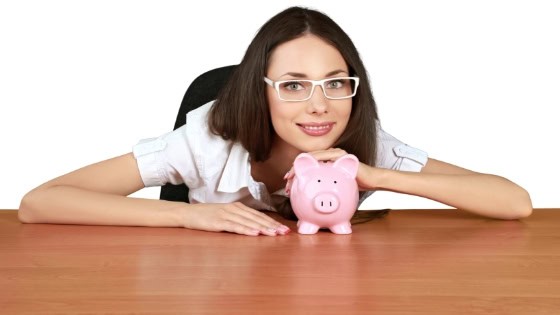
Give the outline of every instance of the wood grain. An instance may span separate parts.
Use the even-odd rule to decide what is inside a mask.
[[[22,224],[17,219],[17,211],[0,211],[0,313],[5,314],[509,314],[556,314],[560,312],[560,209],[537,209],[531,217],[520,221],[499,221],[475,216],[455,210],[416,210],[392,211],[386,217],[354,226],[352,235],[335,235],[324,230],[314,235],[261,236],[255,237],[172,228],[160,228]],[[295,222],[286,222],[291,228],[295,230]]]

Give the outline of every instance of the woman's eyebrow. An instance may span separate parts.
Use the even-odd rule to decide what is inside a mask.
[[[337,70],[332,71],[326,74],[325,77],[327,77],[342,73],[348,74],[347,71],[341,69],[337,69]]]
[[[303,73],[293,72],[288,72],[284,74],[279,77],[289,76],[297,78],[305,78],[309,77],[307,75]],[[346,73],[347,75],[347,71],[340,69],[336,69],[338,70],[334,70],[327,73],[324,77],[327,77],[342,73]]]
[[[307,75],[306,75],[302,73],[292,72],[288,72],[280,76],[280,78],[285,76],[289,76],[299,78],[307,78]]]

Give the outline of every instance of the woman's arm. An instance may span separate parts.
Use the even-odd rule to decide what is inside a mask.
[[[167,227],[184,227],[212,231],[228,231],[241,234],[254,235],[261,233],[269,235],[281,234],[272,231],[282,230],[280,223],[265,215],[240,203],[222,204],[189,204],[182,202],[134,198],[126,196],[144,187],[134,156],[130,153],[118,157],[87,166],[52,180],[28,192],[22,200],[19,211],[19,219],[25,223],[48,223],[100,225],[154,226]]]
[[[393,191],[428,198],[448,205],[457,208],[484,216],[501,219],[516,219],[529,216],[532,212],[532,205],[530,197],[526,190],[514,183],[504,178],[495,175],[478,173],[450,164],[430,158],[420,173],[399,171],[376,168],[361,164],[358,179],[360,186],[366,189]]]
[[[453,207],[484,216],[501,219],[517,219],[529,216],[533,212],[530,196],[526,190],[505,178],[494,175],[474,172],[457,166],[434,159],[429,158],[427,163],[419,173],[377,168],[361,163],[358,171],[357,180],[361,190],[385,190],[419,196],[443,203]],[[317,160],[335,160],[343,155],[348,154],[344,150],[336,148],[326,150],[311,152]],[[294,175],[292,170],[285,176],[288,181],[286,187],[288,192],[291,185],[291,180]]]

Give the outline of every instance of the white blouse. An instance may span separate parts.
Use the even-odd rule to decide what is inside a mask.
[[[189,202],[194,203],[227,203],[239,201],[250,207],[275,211],[272,205],[272,198],[264,184],[253,180],[249,160],[249,154],[240,143],[234,143],[211,133],[207,123],[207,116],[213,102],[209,102],[187,114],[186,125],[156,138],[144,139],[132,148],[145,187],[162,186],[167,183],[178,184],[184,183],[189,189]],[[385,132],[378,125],[377,158],[377,167],[397,170],[418,172],[426,164],[428,157],[427,153],[407,145]],[[274,195],[284,195],[284,190],[274,192]]]

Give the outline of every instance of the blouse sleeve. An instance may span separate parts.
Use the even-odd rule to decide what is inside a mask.
[[[178,184],[184,183],[185,177],[190,177],[197,178],[196,174],[189,174],[197,171],[196,169],[193,156],[186,133],[186,127],[183,126],[173,131],[165,134],[157,138],[146,139],[142,140],[133,147],[133,153],[138,165],[139,171],[145,187],[158,186],[162,186],[167,183]]]
[[[428,154],[421,150],[413,147],[406,144],[384,131],[378,124],[377,127],[377,155],[376,166],[381,168],[405,171],[418,172],[426,165],[428,158]]]
[[[212,134],[209,130],[207,122],[207,115],[211,107],[212,101],[186,114],[186,124],[173,131],[156,138],[142,140],[133,147],[133,153],[136,158],[141,177],[146,187],[155,186],[162,186],[168,183],[176,185],[184,183],[190,189],[203,186],[206,178],[218,172],[223,168],[222,155],[217,155],[217,152],[224,152],[228,144],[218,136]]]

